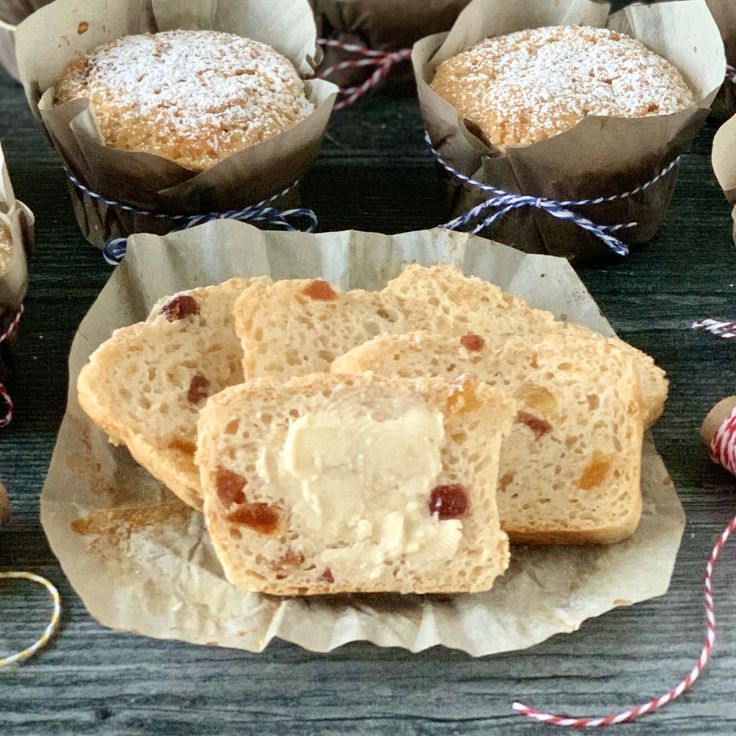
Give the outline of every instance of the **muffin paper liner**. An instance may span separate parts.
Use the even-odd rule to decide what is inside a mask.
[[[6,313],[14,313],[20,306],[24,300],[28,283],[28,275],[27,260],[33,247],[34,223],[34,215],[28,207],[16,199],[10,179],[3,152],[0,146],[0,220],[10,229],[13,246],[13,258],[10,270],[0,276],[0,334],[3,326],[2,316]]]
[[[270,139],[232,155],[202,173],[193,172],[176,163],[147,153],[122,151],[105,145],[88,101],[80,99],[54,105],[54,85],[69,62],[78,55],[126,35],[175,29],[211,29],[233,33],[270,44],[292,62],[302,77],[311,75],[319,54],[316,44],[316,28],[307,0],[108,0],[99,3],[80,0],[56,0],[22,22],[16,33],[17,57],[21,79],[34,114],[41,119],[67,170],[91,191],[106,198],[141,210],[180,215],[229,211],[257,203],[301,179],[316,159],[335,98],[336,86],[322,80],[305,81],[306,95],[315,105],[315,111],[300,123]],[[127,212],[95,199],[75,187],[70,187],[76,216],[86,240],[100,247],[109,239],[141,231],[161,233],[172,229],[175,224],[162,218]],[[292,202],[282,202],[276,206],[291,206]]]
[[[731,0],[705,0],[719,28],[724,44],[728,68],[723,86],[712,107],[713,117],[717,120],[723,121],[736,114],[736,4]]]
[[[702,125],[725,75],[725,58],[719,32],[704,0],[690,0],[634,7],[610,16],[605,5],[584,0],[475,0],[461,13],[450,33],[432,35],[417,42],[412,55],[423,119],[432,142],[444,160],[463,174],[507,192],[545,198],[552,201],[581,200],[622,194],[654,179],[688,146]],[[674,114],[640,118],[588,117],[564,133],[531,145],[508,146],[504,151],[484,142],[444,99],[429,87],[438,64],[487,37],[501,35],[528,28],[574,24],[611,28],[631,35],[674,64],[685,77],[698,103]],[[582,262],[600,259],[611,251],[589,232],[527,206],[509,213],[489,231],[495,239],[530,253],[549,253]],[[637,222],[635,227],[618,231],[615,235],[626,243],[644,243],[654,236],[663,222],[675,185],[676,173],[674,167],[666,176],[632,196],[605,203],[571,208],[599,226]],[[450,204],[449,220],[488,199],[484,193],[452,180],[447,187]]]
[[[51,0],[0,0],[0,21],[11,26],[16,26],[37,9],[48,4]],[[0,64],[15,80],[19,81],[15,50],[15,33],[7,28],[0,28]]]
[[[733,207],[732,211],[733,227],[733,239],[736,244],[736,117],[732,117],[720,127],[714,138],[712,153],[712,164],[715,175],[729,202]],[[728,314],[723,317],[728,318]]]
[[[68,578],[93,617],[106,627],[150,636],[259,652],[275,637],[324,653],[355,639],[417,651],[439,644],[478,656],[529,647],[557,633],[576,631],[587,618],[666,593],[685,523],[677,493],[649,436],[644,443],[642,472],[644,509],[640,527],[631,539],[611,546],[549,547],[512,546],[511,567],[489,593],[429,596],[380,594],[282,598],[245,592],[229,584],[215,555],[201,515],[185,505],[133,461],[126,448],[114,448],[80,409],[76,393],[77,376],[92,352],[119,327],[144,319],[154,302],[162,295],[239,276],[269,275],[273,278],[323,278],[346,288],[380,289],[408,263],[453,263],[468,273],[494,282],[538,306],[610,336],[613,332],[568,262],[563,259],[531,255],[466,234],[435,230],[391,236],[353,231],[321,234],[266,232],[232,221],[219,221],[167,236],[135,235],[130,240],[128,253],[79,327],[71,350],[68,404],[41,499],[41,518],[47,537]]]

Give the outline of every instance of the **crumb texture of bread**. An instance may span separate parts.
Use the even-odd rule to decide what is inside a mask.
[[[374,292],[359,290],[343,291],[322,280],[288,280],[256,284],[244,292],[235,306],[235,324],[244,348],[244,373],[247,378],[266,377],[290,377],[328,371],[332,361],[352,348],[380,334],[388,333],[397,334],[428,328],[436,319],[423,301],[402,298],[386,291]]]
[[[332,369],[339,374],[369,372],[404,379],[432,376],[452,378],[463,374],[502,390],[519,405],[512,431],[502,444],[497,498],[502,526],[514,543],[614,543],[634,533],[641,515],[640,473],[643,430],[637,376],[631,357],[604,340],[591,341],[566,330],[530,343],[514,336],[498,346],[478,333],[449,338],[424,332],[408,335],[379,337],[336,360]]]
[[[623,352],[634,361],[640,386],[642,411],[645,428],[650,428],[662,413],[668,392],[668,383],[664,371],[658,367],[650,356],[616,337],[606,338],[580,325],[556,320],[550,312],[530,307],[526,301],[505,292],[495,285],[482,279],[466,276],[456,268],[442,265],[427,268],[411,264],[398,277],[390,282],[386,290],[410,302],[421,300],[440,312],[440,319],[428,328],[417,326],[416,330],[429,329],[436,333],[442,332],[447,323],[451,324],[450,335],[481,334],[487,343],[499,346],[512,337],[521,336],[529,343],[553,333],[568,331],[583,340],[609,344],[618,352]]]
[[[236,299],[254,280],[234,278],[218,285],[191,290],[158,300],[146,321],[119,329],[93,353],[78,378],[78,396],[83,409],[115,444],[124,443],[139,462],[191,506],[201,508],[199,475],[193,459],[196,448],[196,428],[199,411],[211,394],[242,381],[242,349],[234,330],[232,310]]]
[[[500,528],[495,496],[501,438],[510,431],[514,407],[501,392],[468,379],[450,382],[442,379],[397,380],[378,376],[347,376],[320,374],[283,380],[263,378],[248,381],[215,395],[200,412],[197,460],[201,472],[205,516],[209,533],[229,581],[247,590],[280,595],[308,595],[345,592],[449,593],[487,590],[508,565],[508,539]]]
[[[278,135],[311,114],[315,106],[306,98],[303,81],[290,61],[267,44],[228,33],[204,30],[173,30],[152,34],[132,35],[118,39],[72,61],[62,73],[55,90],[57,105],[79,98],[89,98],[105,142],[112,148],[150,153],[176,162],[193,171],[206,170],[230,155]]]
[[[457,110],[459,116],[477,125],[492,144],[499,147],[534,143],[564,132],[588,116],[610,116],[634,118],[670,114],[694,104],[693,94],[677,69],[638,40],[610,29],[574,26],[555,26],[529,29],[485,40],[441,63],[430,86]]]

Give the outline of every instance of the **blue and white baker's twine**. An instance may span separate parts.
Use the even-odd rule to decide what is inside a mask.
[[[238,210],[197,215],[178,215],[142,209],[107,198],[89,189],[67,170],[67,177],[76,188],[91,198],[115,209],[137,215],[146,216],[181,223],[171,231],[176,232],[219,219],[229,219],[253,223],[261,222],[289,231],[301,230],[312,233],[318,225],[317,216],[311,208],[298,208],[281,211],[271,206],[276,201],[293,191],[299,185],[299,179],[276,194],[257,203]],[[103,256],[110,265],[118,265],[126,253],[128,237],[120,237],[108,240],[102,249]],[[302,220],[302,227],[296,227],[291,223]]]
[[[509,192],[479,181],[463,174],[445,161],[434,147],[428,134],[425,134],[425,140],[435,160],[450,174],[463,183],[492,195],[486,200],[442,226],[448,229],[457,230],[473,224],[472,232],[476,234],[489,227],[513,210],[525,207],[533,207],[543,211],[560,220],[570,222],[591,233],[618,255],[628,255],[630,248],[611,233],[634,227],[638,224],[633,222],[611,225],[598,225],[587,218],[574,212],[569,208],[607,203],[629,198],[645,190],[663,179],[679,162],[679,156],[664,167],[654,178],[624,193],[581,200],[570,200],[560,201]],[[491,215],[485,216],[489,210],[496,210]]]

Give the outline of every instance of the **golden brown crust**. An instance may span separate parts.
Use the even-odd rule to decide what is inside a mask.
[[[557,26],[525,30],[486,40],[440,64],[430,86],[456,109],[459,115],[479,127],[491,143],[499,147],[510,145],[535,143],[567,130],[588,116],[642,117],[676,112],[695,102],[692,93],[676,68],[635,39],[607,29],[573,26]]]
[[[303,83],[291,62],[268,45],[231,34],[212,31],[177,30],[121,38],[71,62],[61,75],[56,88],[57,104],[80,98],[89,98],[105,141],[111,148],[146,152],[169,159],[195,171],[205,170],[232,154],[271,138],[294,125],[311,113],[313,106],[306,98]]]

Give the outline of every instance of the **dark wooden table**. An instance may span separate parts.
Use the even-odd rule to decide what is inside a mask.
[[[322,656],[276,641],[262,655],[146,639],[102,629],[86,612],[48,548],[38,517],[38,499],[65,404],[68,350],[77,325],[111,272],[98,253],[81,239],[68,202],[62,169],[27,109],[21,91],[5,77],[0,78],[0,132],[17,193],[37,215],[37,245],[12,388],[18,407],[13,427],[0,432],[0,472],[13,498],[14,516],[0,534],[0,569],[29,569],[47,576],[59,586],[64,600],[63,624],[52,646],[25,665],[0,671],[0,731],[2,735],[91,734],[354,734],[367,735],[538,734],[553,731],[511,713],[511,700],[517,696],[536,706],[585,714],[605,713],[664,692],[690,669],[699,651],[703,627],[702,583],[705,560],[715,538],[736,510],[736,481],[710,463],[697,435],[700,420],[715,401],[734,391],[735,345],[688,329],[697,317],[736,318],[736,278],[728,207],[712,175],[709,158],[713,129],[705,129],[683,161],[676,196],[666,225],[656,240],[627,259],[603,268],[586,268],[581,275],[609,319],[624,338],[652,354],[671,376],[671,396],[665,415],[655,429],[656,441],[684,501],[688,523],[670,591],[665,597],[613,612],[587,623],[574,635],[561,635],[522,653],[477,659],[439,647],[419,654],[356,643]],[[334,117],[321,159],[304,184],[304,201],[319,213],[322,230],[357,229],[391,232],[430,227],[443,221],[442,199],[434,168],[423,147],[421,123],[415,100],[378,92]],[[716,658],[691,693],[651,717],[617,728],[625,734],[736,734],[736,599],[734,551],[727,550],[715,584],[720,630]],[[31,641],[45,623],[48,607],[43,590],[4,583],[0,597],[0,654]]]

